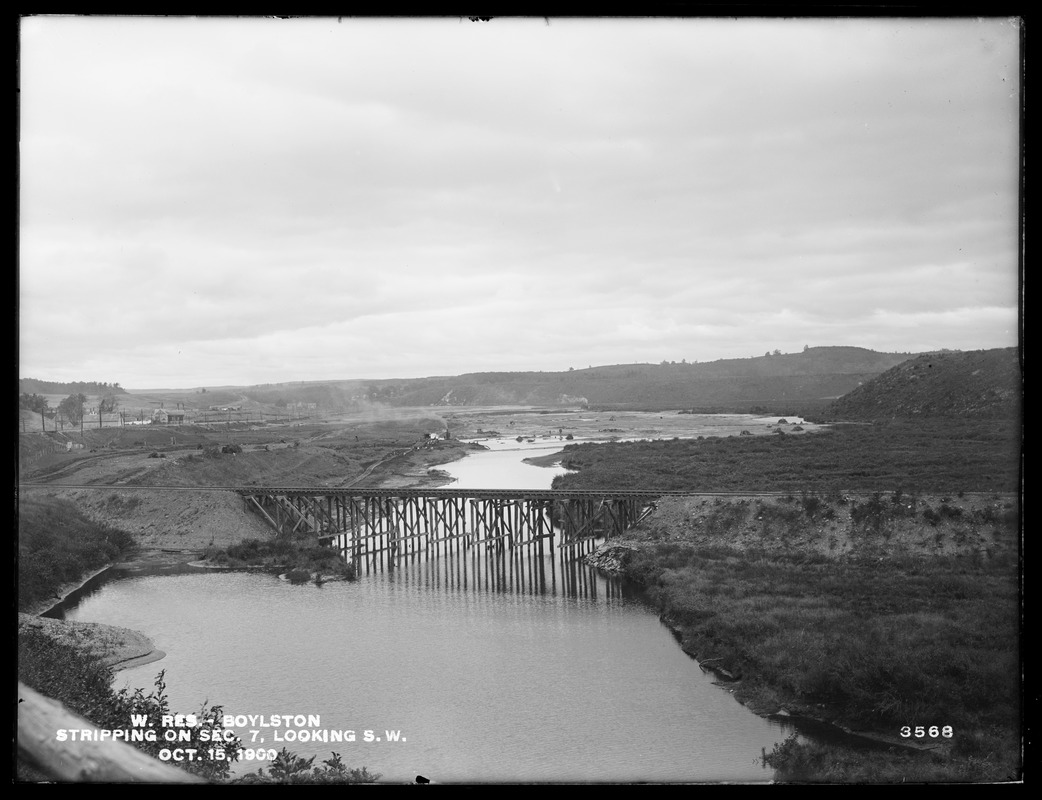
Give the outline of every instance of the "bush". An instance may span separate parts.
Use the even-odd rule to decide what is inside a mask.
[[[939,513],[930,507],[927,507],[922,514],[924,518],[930,525],[935,526],[943,519]]]
[[[283,747],[269,766],[267,772],[262,768],[232,782],[240,784],[341,784],[374,783],[380,779],[380,773],[369,773],[365,767],[358,769],[349,769],[343,763],[339,754],[333,752],[330,759],[323,761],[323,767],[313,767],[314,757],[306,759],[293,754]]]
[[[19,507],[19,532],[18,588],[20,608],[25,608],[38,601],[54,597],[62,585],[79,579],[85,574],[118,559],[135,547],[135,540],[129,532],[89,520],[70,502],[53,498],[41,500],[23,500]]]
[[[78,648],[58,641],[37,629],[23,628],[18,635],[18,678],[24,683],[39,692],[62,703],[70,710],[106,730],[127,730],[132,714],[146,717],[145,727],[151,727],[158,731],[162,729],[162,717],[172,715],[165,692],[164,671],[157,676],[154,691],[146,695],[142,689],[112,691],[112,672],[97,657]],[[221,706],[204,707],[196,715],[196,725],[183,728],[190,732],[190,741],[178,745],[203,750],[215,746],[211,741],[218,741],[213,732],[223,731]],[[228,760],[203,759],[176,765],[210,780],[227,778],[242,743],[236,738],[232,741],[220,741]],[[133,741],[131,745],[153,757],[169,745],[160,734],[155,742]]]
[[[800,496],[800,501],[804,514],[809,518],[813,520],[820,515],[827,519],[832,519],[835,515],[834,510],[821,498],[815,495],[810,495],[805,493]]]
[[[883,500],[881,493],[877,492],[872,495],[870,499],[861,504],[855,503],[851,509],[851,520],[854,526],[863,526],[879,532],[892,513]]]

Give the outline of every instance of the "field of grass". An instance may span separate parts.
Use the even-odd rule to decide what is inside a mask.
[[[561,464],[579,472],[554,479],[555,489],[646,488],[703,492],[724,491],[821,491],[845,489],[863,491],[1011,492],[1019,490],[1020,442],[1019,423],[1003,420],[985,422],[957,419],[902,421],[868,424],[839,424],[813,435],[744,436],[601,444],[567,445]]]
[[[1007,724],[1014,718],[1018,696],[1018,566],[1014,556],[890,558],[884,570],[874,558],[835,559],[797,554],[744,552],[740,557],[728,548],[692,548],[672,543],[639,551],[630,569],[683,633],[686,647],[701,656],[708,648],[719,665],[736,675],[750,673],[805,709],[823,707],[841,724],[896,728],[905,724],[940,725]]]

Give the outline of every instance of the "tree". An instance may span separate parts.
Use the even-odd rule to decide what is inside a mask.
[[[73,425],[78,424],[82,420],[84,411],[84,405],[87,399],[85,395],[80,393],[70,395],[60,402],[58,409],[61,414],[70,421]]]
[[[779,349],[775,349],[773,352],[774,357],[775,356],[779,356],[782,354],[780,350]]]
[[[112,413],[116,411],[118,401],[114,395],[108,395],[99,401],[99,413]]]
[[[20,406],[29,410],[39,413],[41,417],[41,425],[43,430],[46,430],[45,418],[45,414],[48,410],[48,402],[46,398],[35,393],[31,395],[24,393],[20,397]]]
[[[46,398],[35,393],[31,395],[27,393],[21,393],[19,400],[20,407],[36,412],[41,412],[47,408],[48,402]]]

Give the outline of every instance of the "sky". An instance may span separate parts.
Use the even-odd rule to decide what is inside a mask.
[[[20,30],[18,341],[20,378],[117,382],[125,388],[185,388],[311,380],[404,378],[486,371],[556,371],[608,364],[711,361],[839,344],[895,353],[1016,346],[1020,328],[1020,21],[1012,18],[815,19],[300,18],[23,17]]]

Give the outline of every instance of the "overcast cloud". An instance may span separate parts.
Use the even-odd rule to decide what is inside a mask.
[[[303,20],[38,17],[21,20],[19,375],[52,380],[105,380],[135,388],[446,375],[475,371],[559,370],[605,364],[746,357],[824,344],[906,352],[1014,346],[1018,335],[1019,22],[1010,19],[712,20]]]

